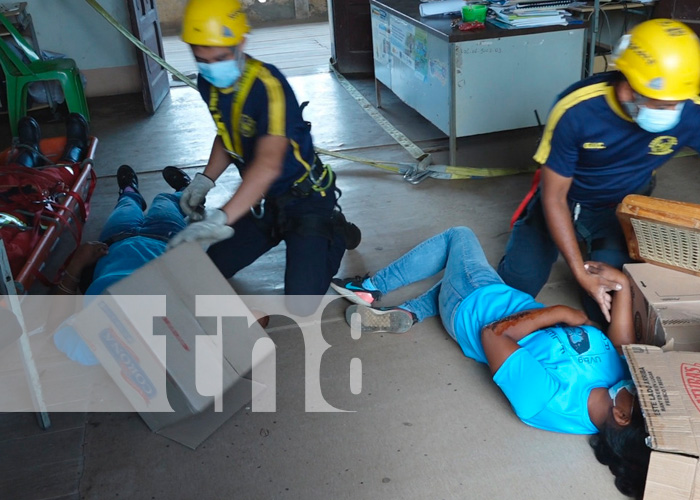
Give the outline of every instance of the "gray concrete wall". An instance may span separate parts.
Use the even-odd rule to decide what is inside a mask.
[[[182,17],[187,0],[156,0],[162,30],[165,35],[179,34],[181,26]]]
[[[121,94],[142,91],[136,54],[138,50],[90,6],[83,0],[27,0],[27,12],[32,15],[38,40],[42,48],[67,55],[75,61],[88,80],[86,91],[88,97]],[[268,0],[262,4],[257,0],[242,0],[253,24],[289,20],[327,15],[326,0]],[[182,14],[187,0],[156,0],[165,34],[177,34],[180,30]],[[130,29],[130,19],[126,0],[100,0],[100,5],[121,24]]]
[[[75,60],[81,71],[86,75],[88,82],[86,89],[88,96],[109,95],[133,92],[139,92],[141,87],[136,56],[136,49],[101,16],[83,0],[27,0],[27,11],[31,14],[41,48],[61,53]],[[100,0],[100,4],[123,25],[130,26],[128,9],[125,0]]]
[[[304,19],[309,17],[318,18],[327,15],[327,0],[267,0],[263,2],[256,0],[240,0],[249,16],[251,24],[257,24],[289,20]],[[178,34],[181,26],[182,16],[187,0],[156,0],[160,17],[162,30],[166,34]]]

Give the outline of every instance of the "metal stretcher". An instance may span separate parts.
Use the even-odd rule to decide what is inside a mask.
[[[69,190],[78,196],[65,196],[62,202],[55,207],[53,214],[42,217],[42,225],[46,227],[38,243],[27,257],[22,269],[14,278],[18,293],[45,293],[50,285],[43,277],[55,277],[80,242],[76,240],[76,234],[81,234],[82,226],[86,222],[81,215],[84,206],[89,203],[95,183],[94,157],[98,139],[91,136],[85,158],[75,176]],[[43,139],[40,143],[40,151],[52,162],[57,162],[66,144],[66,137]],[[0,152],[0,174],[14,152],[14,147]]]
[[[22,331],[18,340],[23,360],[23,364],[38,422],[41,428],[46,429],[51,426],[47,405],[44,400],[40,376],[35,363],[21,305],[21,295],[29,293],[47,293],[50,283],[44,283],[39,277],[51,276],[56,277],[79,244],[80,235],[88,214],[87,208],[96,182],[96,177],[93,167],[97,138],[91,137],[85,157],[79,168],[75,170],[72,184],[68,188],[69,195],[63,196],[62,201],[53,206],[50,214],[41,216],[41,226],[45,227],[36,245],[31,249],[17,276],[13,276],[7,256],[4,242],[0,238],[0,295],[5,299],[6,305],[15,315]],[[66,145],[66,137],[44,139],[40,143],[40,150],[50,163],[57,163]],[[9,163],[9,159],[17,152],[13,147],[0,152],[0,175],[4,166],[8,169],[13,168]],[[56,168],[49,166],[43,168]]]

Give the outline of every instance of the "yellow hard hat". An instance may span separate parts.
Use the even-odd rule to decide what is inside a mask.
[[[668,19],[652,19],[637,25],[621,42],[615,62],[616,66],[624,75],[633,89],[645,97],[661,100],[678,101],[691,98],[700,95],[700,42],[696,34],[683,23]]]
[[[238,0],[189,0],[185,8],[182,32],[182,40],[191,45],[226,47],[239,45],[250,30],[246,16]]]

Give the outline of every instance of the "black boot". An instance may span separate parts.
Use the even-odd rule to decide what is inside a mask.
[[[39,125],[33,117],[25,116],[18,121],[18,138],[19,142],[18,151],[12,162],[28,167],[36,167],[44,165],[43,157],[40,152],[39,146],[41,138],[41,133]]]
[[[117,180],[119,188],[119,194],[121,197],[124,193],[126,188],[128,187],[132,188],[134,192],[140,196],[141,200],[141,206],[142,210],[146,210],[146,202],[140,194],[138,187],[138,178],[133,168],[128,165],[121,165],[118,170],[117,175]]]
[[[336,210],[333,214],[333,223],[335,228],[343,234],[345,241],[347,250],[352,250],[358,247],[361,241],[361,231],[355,224],[348,222],[343,213]]]
[[[88,146],[88,124],[84,117],[78,113],[70,113],[66,119],[66,134],[67,142],[59,161],[62,163],[78,163],[85,159]]]
[[[184,190],[191,182],[190,176],[181,169],[173,166],[167,166],[162,170],[162,175],[167,184],[177,192]]]

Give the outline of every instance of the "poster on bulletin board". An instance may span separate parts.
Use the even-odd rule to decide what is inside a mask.
[[[414,66],[416,78],[424,82],[427,78],[428,68],[428,46],[427,48],[428,41],[427,32],[417,28],[414,34],[414,58],[415,64]]]
[[[411,69],[415,69],[414,51],[415,43],[415,27],[399,18],[391,17],[390,32],[391,52],[394,59],[408,65]]]
[[[371,12],[376,28],[373,32],[374,58],[376,62],[382,65],[387,65],[389,62],[389,56],[391,52],[391,48],[389,30],[389,23],[386,11],[373,7]]]

